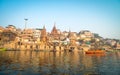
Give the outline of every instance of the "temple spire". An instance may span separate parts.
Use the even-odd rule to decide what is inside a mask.
[[[54,22],[54,26],[52,30],[52,31],[56,31],[57,30],[56,27],[56,22]]]
[[[54,22],[54,26],[56,26],[56,22]]]

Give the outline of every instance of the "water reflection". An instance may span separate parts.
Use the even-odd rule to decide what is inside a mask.
[[[94,75],[92,74],[97,75],[120,75],[120,52],[116,52],[106,53],[106,55],[86,55],[82,52],[44,52],[26,51],[8,51],[4,52],[0,52],[0,75],[8,75],[6,74],[13,75]]]

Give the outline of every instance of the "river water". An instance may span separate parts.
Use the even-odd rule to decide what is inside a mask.
[[[83,51],[73,52],[45,52],[27,51],[3,51],[5,52],[0,52],[0,75],[120,75],[120,51],[116,52],[106,52],[106,54],[104,55],[87,55],[82,52]]]

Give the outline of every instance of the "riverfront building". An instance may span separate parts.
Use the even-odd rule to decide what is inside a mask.
[[[10,50],[14,49],[17,50],[61,50],[59,51],[63,50],[68,49],[72,46],[76,47],[76,49],[82,49],[80,48],[86,49],[95,48],[93,47],[97,46],[101,48],[107,48],[105,47],[110,48],[114,48],[119,49],[120,45],[120,41],[119,40],[111,39],[105,39],[101,37],[97,34],[95,34],[87,30],[80,31],[79,33],[70,31],[64,31],[62,32],[58,29],[57,29],[55,24],[54,23],[53,30],[52,28],[51,32],[47,32],[46,28],[45,27],[44,25],[42,29],[39,28],[35,29],[23,29],[25,30],[18,29],[13,25],[9,25],[5,28],[4,28],[0,26],[0,47],[2,47],[6,48]]]

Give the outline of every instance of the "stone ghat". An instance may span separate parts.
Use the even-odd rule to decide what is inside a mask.
[[[77,46],[61,46],[63,45],[57,46],[53,46],[41,44],[25,44],[21,45],[11,44],[6,44],[5,46],[4,44],[4,49],[5,47],[8,51],[12,51],[13,49],[13,51],[18,50],[29,50],[42,51],[67,51],[71,50],[71,47],[75,47],[73,48],[75,52],[76,49],[78,49]]]

